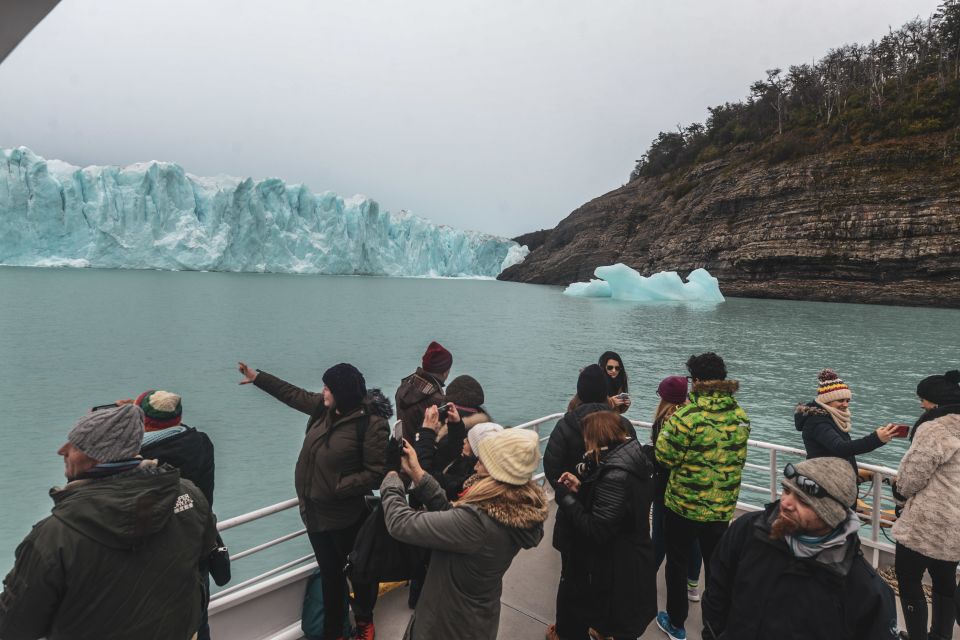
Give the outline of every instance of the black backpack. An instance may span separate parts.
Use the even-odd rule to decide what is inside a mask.
[[[428,553],[426,549],[402,542],[390,536],[385,523],[383,510],[378,498],[368,497],[367,502],[373,509],[359,530],[355,540],[353,549],[348,556],[345,572],[355,583],[392,582],[406,581],[418,575],[418,569],[425,564]]]

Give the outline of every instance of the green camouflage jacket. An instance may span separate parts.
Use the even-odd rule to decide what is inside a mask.
[[[656,442],[656,457],[660,464],[671,470],[664,499],[665,506],[685,518],[701,522],[730,521],[733,517],[739,493],[743,466],[746,460],[750,427],[749,418],[733,396],[740,384],[733,380],[695,381],[690,396],[691,402],[678,409],[663,427]]]

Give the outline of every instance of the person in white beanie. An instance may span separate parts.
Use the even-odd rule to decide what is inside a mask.
[[[457,638],[461,640],[493,640],[497,637],[503,577],[519,550],[535,547],[543,537],[543,525],[548,513],[548,502],[542,488],[531,480],[540,463],[539,440],[535,432],[521,429],[505,429],[478,441],[477,479],[456,502],[449,502],[438,482],[421,468],[413,448],[405,443],[401,469],[414,481],[413,493],[429,511],[416,511],[407,504],[403,482],[395,471],[388,473],[380,488],[386,526],[393,538],[433,550],[430,565],[419,601],[405,633],[404,639]]]

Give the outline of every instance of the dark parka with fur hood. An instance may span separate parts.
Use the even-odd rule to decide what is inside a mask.
[[[649,514],[654,491],[653,480],[653,466],[637,441],[631,439],[619,445],[604,455],[596,469],[585,477],[577,494],[572,494],[562,488],[558,494],[558,507],[568,517],[572,527],[576,548],[584,554],[585,582],[578,588],[583,597],[589,599],[587,621],[605,637],[639,637],[657,613],[656,570],[652,545],[649,533]]]
[[[5,579],[0,602],[0,637],[4,640],[35,640],[42,637],[52,640],[188,640],[197,629],[206,595],[199,568],[216,544],[216,523],[204,496],[194,484],[182,479],[175,468],[144,460],[139,467],[103,478],[76,480],[50,491],[54,504],[51,515],[35,525],[17,549],[15,566]]]
[[[855,456],[872,451],[884,445],[875,432],[854,441],[849,434],[838,427],[829,413],[814,402],[797,405],[794,416],[796,429],[801,432],[808,459],[823,457],[839,457],[848,461],[857,474],[858,468]]]
[[[346,528],[358,521],[365,514],[364,497],[377,488],[385,473],[387,444],[389,431],[387,419],[393,412],[389,400],[377,389],[371,389],[358,408],[343,416],[327,410],[323,403],[322,393],[309,392],[259,369],[254,384],[290,407],[309,415],[305,438],[295,467],[295,483],[302,518],[309,532],[320,532]]]
[[[403,379],[395,395],[397,416],[402,423],[404,438],[413,443],[418,430],[422,427],[425,410],[431,406],[439,406],[445,403],[444,388],[444,383],[434,375],[418,367],[417,371]]]
[[[389,474],[380,487],[386,525],[390,535],[399,540],[431,549],[431,558],[425,582],[413,617],[404,638],[418,640],[450,639],[465,640],[496,640],[498,631],[503,576],[520,550],[536,547],[543,537],[543,525],[548,513],[547,497],[537,488],[538,498],[535,504],[524,501],[514,493],[519,487],[488,501],[464,505],[452,505],[435,479],[427,473],[413,490],[413,495],[427,507],[428,511],[415,511],[407,503],[403,484],[397,475]]]
[[[556,491],[559,478],[564,472],[576,473],[576,465],[582,461],[585,450],[582,427],[582,419],[592,413],[599,411],[612,411],[608,404],[602,403],[586,403],[565,414],[556,424],[551,434],[543,455],[543,468],[547,480]],[[562,552],[568,548],[573,539],[569,536],[570,524],[565,512],[557,512],[553,538],[553,546]],[[627,437],[637,440],[636,430],[627,418],[619,417]]]
[[[813,640],[893,640],[898,637],[896,610],[893,593],[863,557],[858,534],[850,533],[845,545],[825,550],[813,558],[797,558],[783,540],[771,540],[769,536],[771,525],[780,512],[778,502],[767,506],[765,511],[746,514],[734,520],[712,556],[711,572],[702,603],[705,639],[732,640],[766,640],[775,638]]]

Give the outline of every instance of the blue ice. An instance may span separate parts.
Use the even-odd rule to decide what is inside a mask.
[[[592,279],[588,282],[573,283],[564,290],[564,294],[577,297],[585,297],[610,298],[633,301],[678,301],[723,302],[724,298],[720,290],[718,280],[705,269],[699,268],[689,274],[685,283],[675,271],[664,271],[646,277],[621,262],[613,265],[598,267],[594,272],[598,279]]]
[[[78,167],[56,160],[45,160],[24,147],[0,151],[0,264],[19,266],[55,266],[145,269],[494,278],[505,268],[522,261],[529,250],[505,238],[438,225],[406,212],[392,213],[381,209],[376,201],[362,196],[345,199],[331,192],[315,194],[305,186],[271,178],[257,181],[223,176],[208,178],[191,175],[176,163],[150,162],[123,167],[105,166]]]

